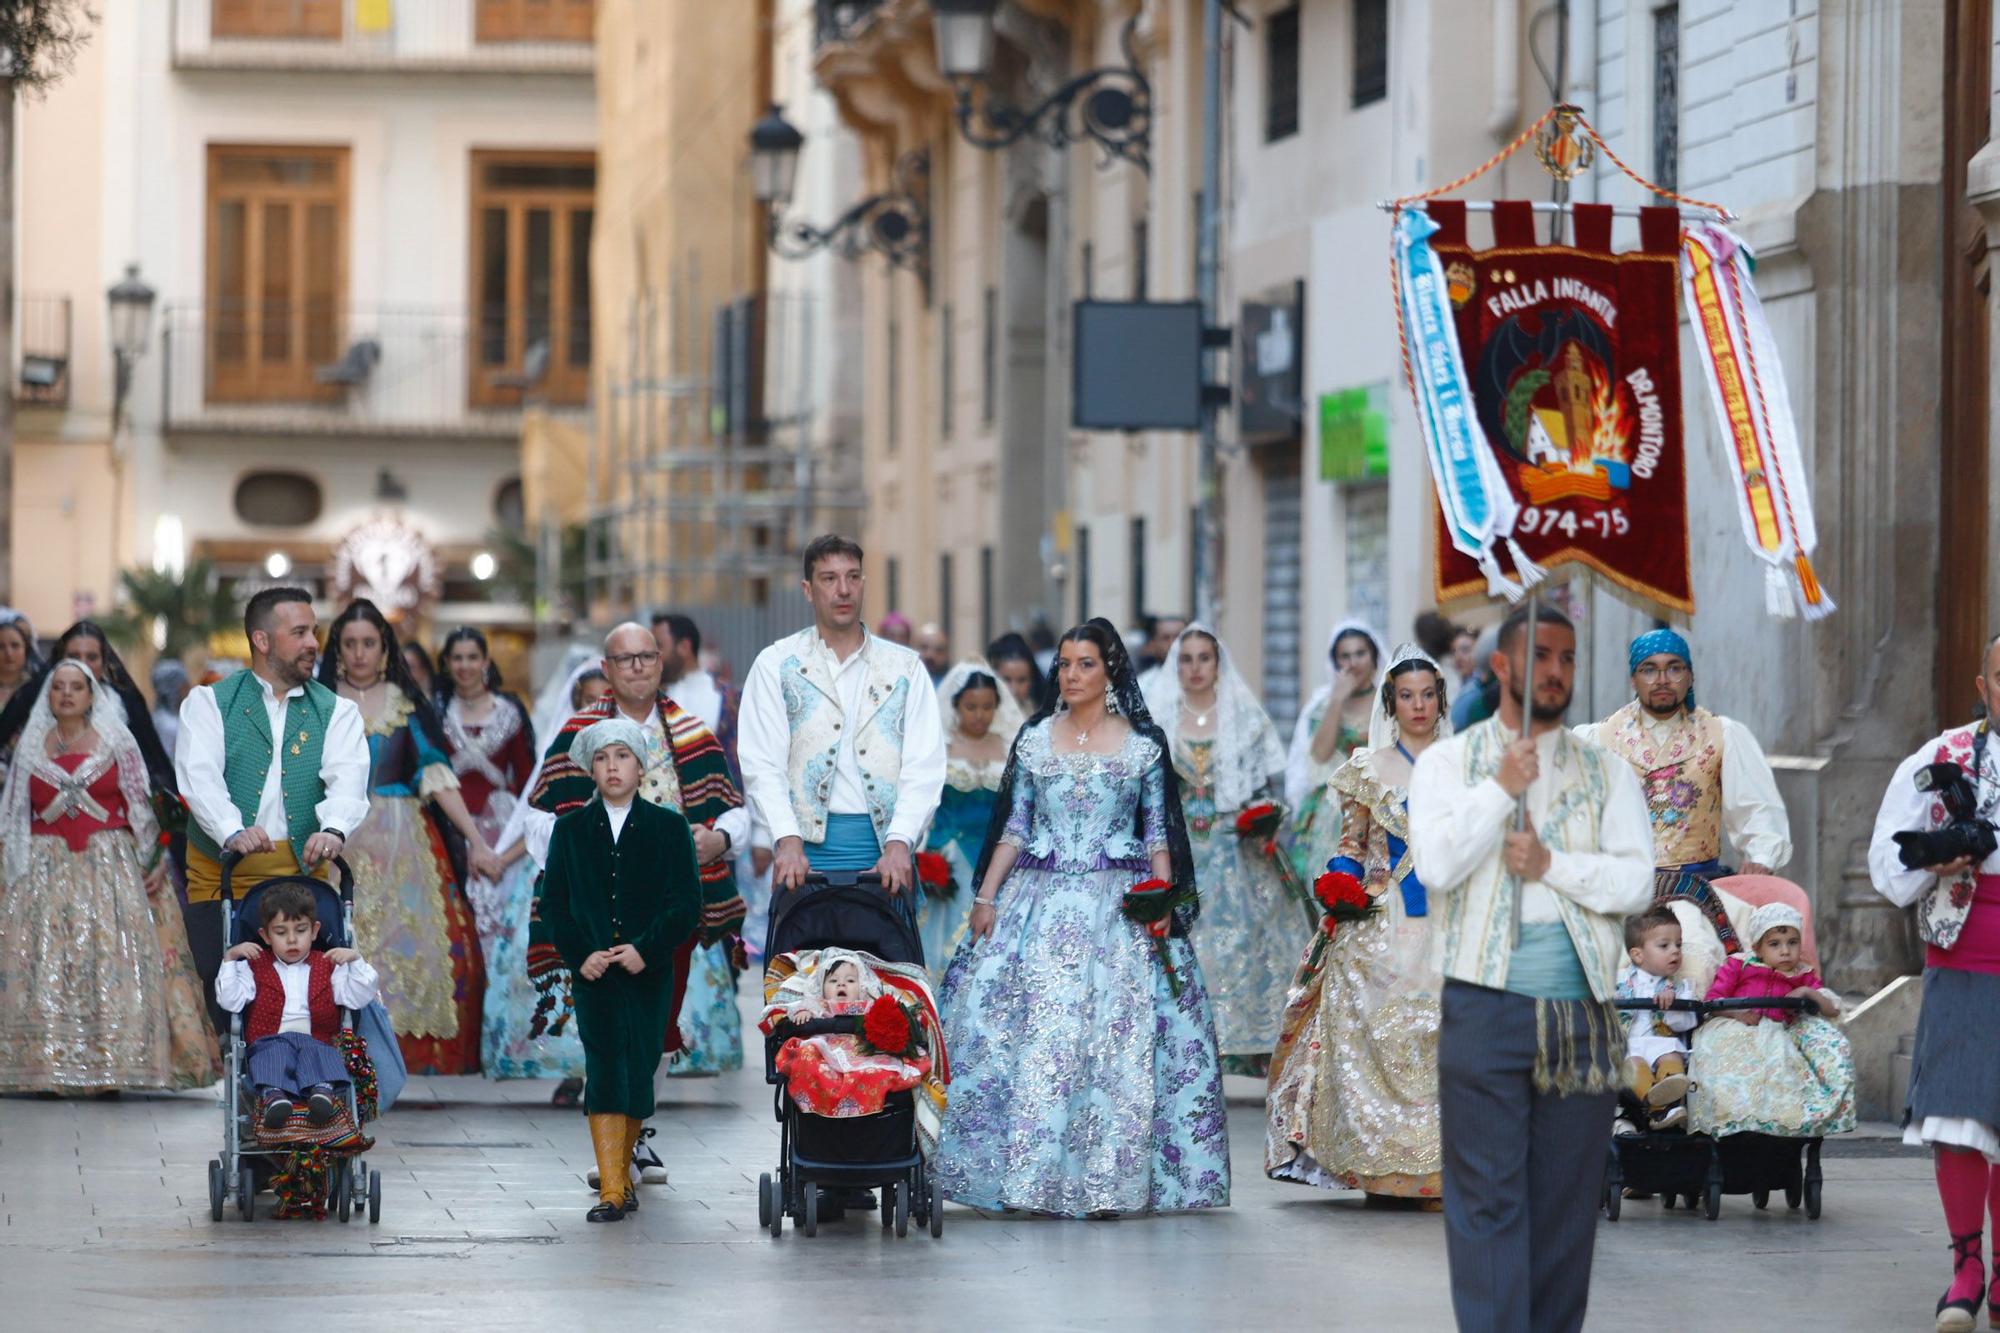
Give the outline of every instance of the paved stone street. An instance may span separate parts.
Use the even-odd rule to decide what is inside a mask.
[[[943,1240],[885,1236],[872,1214],[774,1241],[757,1227],[756,1176],[771,1167],[779,1142],[762,1078],[752,1071],[715,1080],[675,1082],[656,1122],[673,1185],[648,1188],[638,1217],[610,1227],[584,1223],[589,1149],[582,1115],[548,1107],[548,1083],[418,1080],[383,1124],[371,1162],[386,1175],[381,1223],[271,1222],[267,1193],[254,1223],[208,1220],[205,1171],[221,1129],[212,1093],[76,1102],[0,1100],[0,1327],[266,1328],[279,1299],[309,1301],[315,1312],[374,1320],[360,1328],[630,1326],[778,1327],[847,1328],[843,1306],[865,1327],[1434,1329],[1451,1326],[1438,1217],[1363,1209],[1355,1195],[1328,1195],[1264,1180],[1259,1085],[1231,1079],[1236,1206],[1212,1215],[1090,1224],[989,1217],[950,1207]],[[1731,1196],[1718,1223],[1641,1201],[1600,1231],[1592,1328],[1717,1329],[1751,1308],[1783,1325],[1835,1330],[1927,1329],[1946,1256],[1927,1161],[1880,1137],[1855,1136],[1828,1148],[1825,1215],[1819,1223]]]

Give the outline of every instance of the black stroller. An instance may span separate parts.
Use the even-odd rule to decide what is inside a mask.
[[[831,1118],[805,1113],[796,1106],[773,1062],[788,1038],[862,1030],[859,1016],[836,1016],[799,1023],[781,1019],[765,1039],[766,1082],[774,1086],[774,1112],[781,1125],[781,1158],[776,1176],[765,1173],[759,1179],[759,1222],[778,1238],[788,1215],[808,1238],[817,1235],[826,1190],[881,1188],[881,1225],[903,1238],[913,1217],[935,1237],[942,1235],[943,1215],[942,1187],[929,1170],[917,1142],[915,1091],[890,1092],[881,1113],[849,1118]],[[764,958],[803,949],[838,947],[867,953],[885,961],[923,965],[922,943],[900,904],[887,893],[873,873],[810,874],[802,889],[781,894],[771,913]],[[777,980],[767,975],[767,996]]]
[[[211,1219],[220,1222],[227,1202],[233,1197],[244,1221],[255,1220],[254,1198],[261,1182],[268,1184],[274,1163],[290,1154],[297,1145],[260,1146],[254,1124],[256,1090],[248,1085],[242,1013],[235,1013],[224,1038],[224,1127],[222,1155],[208,1164]],[[231,876],[241,856],[226,851],[219,862],[225,948],[255,939],[258,901],[274,886],[300,884],[314,892],[319,928],[313,947],[322,950],[348,946],[352,939],[353,875],[343,859],[333,858],[339,881],[338,893],[324,881],[299,874],[262,882],[243,895],[240,906],[232,895]],[[344,1222],[360,1216],[364,1209],[371,1224],[380,1220],[382,1172],[367,1168],[359,1154],[337,1154],[327,1170],[328,1206]],[[362,1117],[352,1083],[347,1086],[346,1112],[350,1123],[358,1128]],[[353,1032],[354,1013],[342,1010],[342,1030]]]
[[[1803,1207],[1809,1220],[1820,1218],[1823,1174],[1819,1163],[1823,1138],[1802,1138],[1743,1133],[1719,1137],[1671,1130],[1616,1136],[1611,1139],[1602,1204],[1608,1220],[1618,1221],[1625,1190],[1660,1196],[1669,1210],[1683,1200],[1690,1211],[1700,1207],[1709,1221],[1719,1218],[1723,1194],[1749,1194],[1758,1210],[1766,1207],[1773,1192],[1781,1193],[1790,1209]],[[1773,1009],[1817,1012],[1809,997],[1785,997],[1674,1001],[1675,1009],[1691,1009],[1700,1018],[1730,1010]],[[1651,1001],[1631,999],[1617,1001],[1620,1010],[1650,1009]]]

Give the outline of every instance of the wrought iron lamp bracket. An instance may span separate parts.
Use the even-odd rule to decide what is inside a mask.
[[[1031,136],[1058,150],[1087,139],[1101,149],[1104,166],[1119,158],[1150,174],[1151,87],[1137,59],[1136,16],[1126,21],[1120,38],[1127,65],[1098,67],[1073,77],[1035,106],[1024,109],[997,98],[988,87],[983,96],[975,96],[975,86],[984,80],[962,79],[958,81],[956,116],[963,138],[981,149],[1003,149]]]
[[[775,255],[797,261],[823,250],[852,261],[871,251],[883,255],[891,264],[918,274],[928,294],[930,274],[930,244],[929,151],[924,147],[905,154],[896,165],[892,189],[857,202],[825,227],[800,220],[785,220],[775,208],[767,216],[767,242]]]

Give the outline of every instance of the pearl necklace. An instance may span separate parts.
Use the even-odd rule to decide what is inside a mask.
[[[1197,711],[1184,697],[1180,702],[1180,708],[1183,714],[1192,718],[1197,727],[1207,727],[1214,709],[1214,703],[1205,711]]]

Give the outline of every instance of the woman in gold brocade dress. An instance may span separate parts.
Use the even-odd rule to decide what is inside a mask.
[[[1435,663],[1410,644],[1397,648],[1374,707],[1368,745],[1330,779],[1327,795],[1342,808],[1342,837],[1326,872],[1358,879],[1378,904],[1374,914],[1315,937],[1293,982],[1271,1071],[1267,1104],[1266,1170],[1269,1177],[1328,1188],[1358,1188],[1373,1196],[1439,1200],[1441,1159],[1437,1105],[1437,1051],[1441,981],[1433,956],[1425,890],[1414,873],[1408,849],[1407,788],[1417,755],[1448,730],[1444,676]]]
[[[79,1094],[168,1087],[174,1082],[166,973],[149,897],[166,886],[145,766],[116,696],[81,661],[63,660],[45,674],[27,715],[0,803],[0,839],[4,839],[4,883],[0,883],[0,1092]]]

